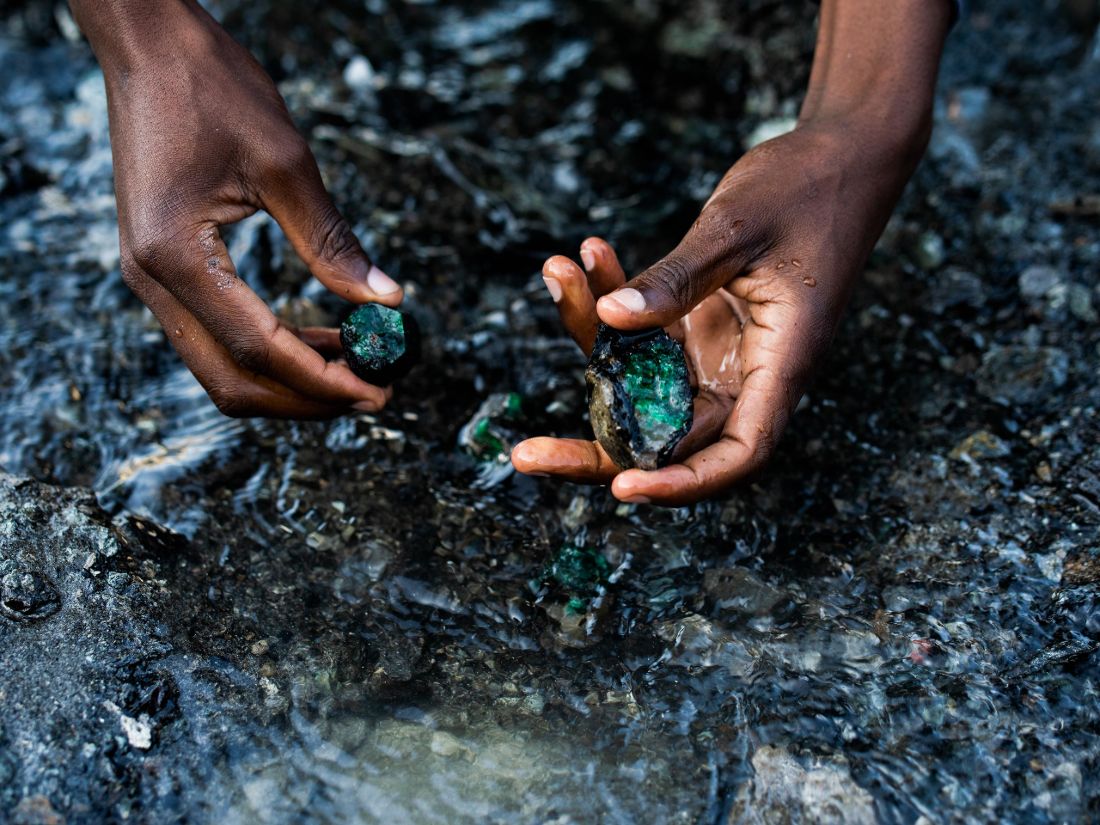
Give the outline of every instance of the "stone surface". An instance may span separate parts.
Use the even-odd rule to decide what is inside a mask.
[[[590,417],[596,437],[619,467],[653,470],[669,463],[676,447],[691,428],[693,417],[693,397],[687,365],[681,345],[661,329],[634,333],[623,333],[601,323],[586,372]]]
[[[523,417],[523,405],[521,396],[514,392],[492,394],[481,403],[476,411],[458,433],[458,446],[478,462],[478,475],[476,484],[481,488],[493,487],[510,477],[514,471],[510,457],[512,448],[523,438],[519,431]]]
[[[855,783],[843,758],[811,759],[806,767],[785,749],[771,744],[756,750],[752,758],[753,778],[738,793],[727,820],[728,825],[877,825],[872,796]]]
[[[1016,345],[1012,346],[993,347],[984,354],[981,365],[976,374],[979,390],[991,398],[1018,404],[1035,404],[1048,400],[1053,392],[1066,384],[1070,367],[1069,358],[1063,350],[1052,347]]]
[[[405,376],[420,358],[420,334],[418,325],[411,315],[376,304],[365,304],[354,310],[341,325],[340,334],[342,347],[349,366],[356,375],[371,384],[386,386]]]

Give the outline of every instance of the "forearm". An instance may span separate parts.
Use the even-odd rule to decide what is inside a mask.
[[[943,45],[951,25],[952,9],[949,0],[823,0],[815,57],[808,88],[799,119],[803,125],[842,123],[860,128],[868,136],[906,154],[919,156],[926,143],[930,127],[934,88]]]

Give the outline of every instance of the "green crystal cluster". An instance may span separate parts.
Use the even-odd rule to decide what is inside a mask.
[[[355,374],[372,384],[385,386],[405,375],[419,358],[419,330],[411,316],[377,304],[366,304],[355,309],[342,324],[340,334],[342,347],[349,366]]]
[[[597,595],[610,576],[612,566],[599,550],[581,545],[568,543],[563,545],[556,557],[547,565],[546,578],[558,584],[569,596],[566,606],[567,612],[575,614],[584,612],[587,608],[589,599]]]
[[[693,396],[687,365],[681,345],[662,330],[650,330],[639,333],[623,333],[601,323],[586,374],[589,396],[590,417],[597,439],[616,463],[625,468],[655,469],[667,464],[680,440],[690,431],[693,420]]]
[[[522,417],[522,398],[517,392],[492,394],[485,400],[459,434],[459,446],[470,455],[484,461],[508,461],[511,450],[519,438],[513,427]]]

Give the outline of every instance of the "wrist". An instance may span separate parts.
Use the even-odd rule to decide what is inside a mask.
[[[87,38],[107,78],[127,75],[143,66],[162,61],[168,43],[185,50],[201,49],[209,39],[207,31],[212,21],[193,0],[69,0],[74,18]]]
[[[928,143],[932,127],[933,102],[930,94],[927,100],[897,100],[867,101],[861,105],[849,107],[822,108],[810,115],[799,116],[798,130],[816,135],[829,149],[833,157],[852,156],[864,164],[871,162],[878,166],[883,173],[895,172],[907,179],[923,155]]]
[[[817,45],[808,89],[800,114],[800,127],[838,130],[859,136],[861,142],[898,161],[919,159],[928,140],[939,61],[952,18],[952,5],[944,0],[893,0],[889,4],[876,0],[823,0]]]

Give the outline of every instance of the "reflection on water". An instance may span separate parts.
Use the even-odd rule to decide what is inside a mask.
[[[523,432],[578,432],[584,405],[578,357],[562,338],[535,273],[542,255],[568,249],[592,230],[610,231],[637,263],[664,251],[754,127],[793,113],[812,36],[811,5],[747,2],[719,18],[708,3],[371,3],[334,2],[325,14],[252,3],[218,3],[229,24],[267,59],[367,246],[410,284],[410,304],[434,332],[426,360],[387,412],[329,423],[236,422],[221,417],[166,345],[153,320],[119,282],[102,82],[83,47],[0,38],[0,149],[5,177],[0,200],[0,465],[14,473],[93,488],[112,514],[144,516],[190,539],[154,559],[170,647],[150,662],[178,691],[179,718],[159,721],[151,758],[179,785],[139,777],[133,796],[148,808],[180,806],[223,821],[600,822],[834,821],[1083,820],[1095,812],[1100,719],[1093,656],[1100,631],[1092,580],[1075,561],[1095,541],[1096,398],[1071,381],[1052,386],[1050,410],[1017,409],[975,394],[963,358],[1005,333],[1030,341],[1006,290],[990,290],[998,304],[928,313],[907,275],[906,232],[894,232],[839,344],[840,357],[801,415],[771,474],[735,496],[688,511],[650,512],[615,503],[602,492],[493,474],[457,446],[464,426],[492,393],[518,393]],[[340,312],[306,278],[273,225],[261,216],[239,227],[230,244],[242,276],[294,321]],[[596,595],[571,591],[547,569],[565,543],[602,553],[608,563]],[[911,198],[905,220],[938,225],[957,218],[949,203]],[[922,172],[917,193],[953,185],[947,160]],[[1002,243],[992,222],[979,231],[960,218],[959,244]],[[1022,27],[998,35],[1005,50],[1042,49]],[[1049,346],[1085,347],[1088,337],[1043,329]],[[1077,492],[1035,474],[1038,461],[1053,461]],[[984,82],[964,54],[951,57],[953,77]],[[1022,177],[1012,195],[1029,204],[1031,185]],[[368,83],[346,67],[368,57]],[[1011,396],[1005,375],[992,376],[998,396]]]

